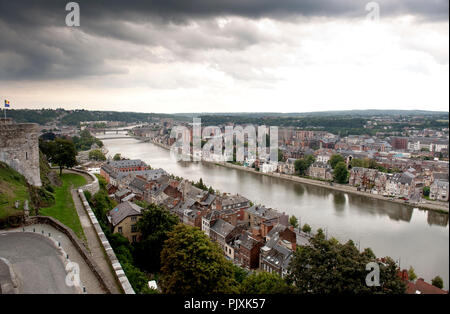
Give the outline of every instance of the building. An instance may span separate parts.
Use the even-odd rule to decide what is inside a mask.
[[[447,181],[436,180],[431,184],[430,189],[430,196],[429,194],[430,199],[442,201],[449,201],[449,182]]]
[[[110,161],[102,165],[100,169],[100,175],[105,178],[105,180],[109,183],[116,186],[118,185],[118,181],[122,177],[128,174],[133,172],[137,174],[142,174],[137,172],[144,171],[149,169],[149,166],[144,162],[138,159],[134,160],[130,160]]]
[[[407,284],[407,289],[406,293],[409,294],[448,294],[448,291],[446,291],[426,282],[425,282],[423,278],[419,278],[414,282],[408,281]]]
[[[403,173],[397,173],[389,177],[386,181],[386,193],[392,196],[402,197],[409,198],[415,193],[415,176],[407,171]]]
[[[333,180],[333,172],[331,167],[328,163],[320,162],[315,162],[309,166],[307,170],[307,175],[311,177],[323,180]]]
[[[114,193],[114,198],[116,201],[120,203],[126,197],[132,193],[129,189],[124,189],[126,188],[118,190]]]
[[[406,137],[392,137],[390,142],[393,149],[398,150],[407,150],[408,148],[408,138]]]
[[[231,246],[234,248],[234,262],[243,268],[251,270],[252,269],[257,269],[259,266],[259,260],[260,248],[262,247],[263,243],[252,237],[249,232],[243,232],[242,234],[238,235]]]
[[[244,210],[244,217],[243,221],[251,230],[252,235],[256,238],[261,237],[265,237],[270,230],[272,226],[273,226],[279,223],[288,226],[289,215],[282,214],[273,209],[258,205],[259,206],[253,206]]]
[[[293,251],[289,249],[285,246],[279,244],[275,241],[271,241],[262,247],[260,251],[260,269],[272,273],[276,273],[283,277],[284,277],[288,274],[289,264],[291,260],[293,255]]]
[[[231,241],[233,237],[240,233],[242,230],[240,227],[234,226],[224,220],[219,218],[213,222],[213,224],[209,227],[209,231],[211,240],[219,244],[221,248],[226,256],[229,249],[227,244]]]
[[[121,203],[107,213],[107,218],[111,227],[112,233],[118,233],[122,235],[127,238],[131,242],[138,242],[140,239],[140,232],[138,231],[136,223],[142,216],[142,207],[128,201]]]

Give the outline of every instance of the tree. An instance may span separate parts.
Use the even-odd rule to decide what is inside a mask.
[[[315,162],[315,157],[312,155],[307,155],[305,158],[306,161],[308,165],[308,167]]]
[[[120,153],[116,153],[113,158],[114,161],[120,161],[121,159],[121,154]]]
[[[283,151],[280,149],[278,149],[278,162],[282,162],[284,158]]]
[[[103,161],[107,160],[106,159],[105,155],[99,150],[97,149],[95,150],[90,151],[88,156],[90,160]]]
[[[294,164],[295,169],[300,175],[304,175],[306,174],[306,170],[314,163],[315,159],[315,157],[311,155],[306,156],[306,157],[296,160]]]
[[[408,270],[408,277],[410,281],[415,281],[417,279],[417,275],[416,275],[413,267],[411,265]]]
[[[235,279],[237,283],[241,284],[248,275],[248,271],[247,271],[241,267],[238,266],[233,264],[234,276]]]
[[[333,172],[334,180],[337,182],[342,184],[347,183],[347,181],[349,173],[347,169],[347,165],[343,162],[339,162],[335,167]]]
[[[160,257],[164,242],[168,238],[167,233],[173,230],[174,226],[178,223],[178,217],[173,215],[163,208],[155,204],[150,204],[143,213],[142,218],[137,223],[137,227],[141,234],[141,238],[140,242],[136,244],[136,250],[135,252],[136,262],[141,268],[151,272],[158,272],[160,269]]]
[[[294,227],[295,228],[299,227],[298,226],[298,219],[293,215],[292,215],[289,220],[290,225]]]
[[[430,194],[430,188],[429,186],[425,186],[424,188],[423,186],[423,196],[428,197]]]
[[[208,187],[203,183],[203,181],[201,177],[198,182],[193,184],[194,186],[198,188],[206,191],[207,189],[208,191]]]
[[[264,271],[262,272],[254,273],[250,275],[244,279],[241,285],[241,294],[283,294],[289,293],[289,287],[283,279],[276,273],[269,273]]]
[[[168,239],[166,240],[161,253],[161,274],[159,282],[163,293],[174,294],[205,294],[234,293],[238,293],[237,283],[234,277],[233,265],[230,261],[226,260],[221,249],[217,244],[212,242],[200,229],[181,224],[178,224],[168,235]]]
[[[338,154],[333,154],[335,155],[332,155],[329,161],[330,165],[331,165],[332,169],[335,169],[336,165],[341,162],[345,162],[345,160],[342,156]]]
[[[306,233],[310,233],[312,229],[311,226],[305,223],[302,228],[302,231]]]
[[[289,273],[286,279],[288,284],[293,284],[295,292],[300,293],[325,294],[364,294],[377,293],[396,294],[405,292],[406,287],[402,280],[398,275],[399,268],[394,261],[388,257],[379,262],[371,250],[365,250],[361,253],[352,241],[342,244],[335,239],[326,239],[323,232],[320,228],[317,233],[310,241],[310,245],[304,246],[299,246],[294,254],[289,267]],[[380,268],[380,286],[366,286],[366,278],[369,273],[366,270],[366,265],[370,262],[377,262]]]
[[[76,165],[76,158],[77,152],[74,145],[72,141],[60,138],[56,138],[55,141],[50,141],[41,143],[41,149],[46,156],[49,161],[53,163],[58,165],[60,169],[60,177],[62,174],[62,169],[65,167],[69,168]]]
[[[432,279],[432,285],[438,288],[443,289],[443,279],[439,276],[437,276]]]
[[[83,130],[80,132],[80,136],[74,136],[72,139],[74,143],[77,150],[80,151],[85,151],[91,149],[91,148],[93,144],[97,144],[98,147],[102,147],[103,145],[102,141],[92,136],[88,130]]]
[[[308,167],[307,161],[303,159],[299,159],[294,162],[295,171],[296,170],[300,175],[304,175],[305,174]]]

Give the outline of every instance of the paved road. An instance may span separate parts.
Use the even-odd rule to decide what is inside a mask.
[[[0,233],[0,256],[6,259],[10,262],[19,283],[19,293],[65,294],[76,293],[74,287],[67,286],[65,282],[67,274],[59,252],[50,240],[41,235],[28,233],[11,232],[9,233]]]

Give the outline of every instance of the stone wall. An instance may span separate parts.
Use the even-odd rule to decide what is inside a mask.
[[[125,273],[110,244],[99,223],[88,202],[81,188],[78,191],[79,196],[88,215],[93,225],[99,239],[103,247],[107,257],[113,269],[114,273],[120,284],[125,294],[136,294],[132,287]]]
[[[92,182],[81,187],[81,189],[85,191],[89,191],[91,194],[92,195],[96,194],[99,190],[100,188],[98,178],[93,174],[87,171],[82,170],[74,168],[70,169],[70,170],[75,172],[82,173],[86,175],[88,175],[92,178]]]
[[[42,185],[40,177],[38,132],[36,124],[8,124],[4,123],[0,125],[0,161],[4,162],[24,176],[30,185],[39,186]]]

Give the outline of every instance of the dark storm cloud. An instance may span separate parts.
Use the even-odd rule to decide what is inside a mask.
[[[264,41],[277,39],[268,37],[256,28],[241,26],[233,29],[219,30],[216,23],[209,22],[212,18],[223,16],[237,16],[253,19],[265,17],[280,20],[288,20],[294,16],[335,18],[340,19],[362,18],[366,15],[365,6],[368,1],[354,0],[210,0],[153,0],[145,1],[129,0],[77,1],[81,8],[81,27],[72,31],[65,26],[65,4],[70,1],[52,0],[42,1],[24,0],[14,1],[0,0],[0,80],[61,78],[122,73],[127,71],[107,63],[106,59],[115,59],[131,55],[129,44],[150,47],[163,47],[171,52],[176,58],[195,59],[195,50],[212,49],[238,50]],[[392,16],[410,14],[424,20],[439,21],[448,20],[448,0],[425,1],[421,0],[379,0],[382,16]],[[182,26],[190,25],[193,20],[200,23],[202,28],[195,31],[182,31]],[[107,42],[106,39],[113,39],[125,42],[122,46]],[[158,63],[158,58],[150,55],[145,56]],[[135,55],[142,56],[137,49]]]

